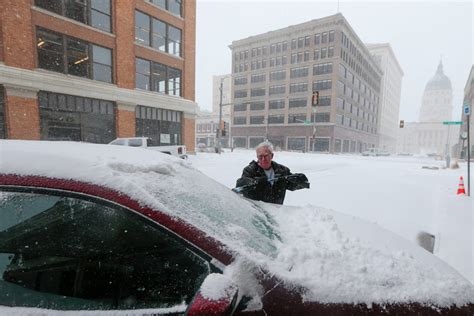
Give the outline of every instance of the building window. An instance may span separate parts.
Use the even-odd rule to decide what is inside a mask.
[[[247,97],[247,91],[246,89],[244,90],[238,90],[234,91],[234,98],[243,98]]]
[[[112,58],[110,49],[104,48],[96,45],[92,45],[92,53],[93,57],[92,70],[93,71],[92,75],[92,79],[100,81],[108,82],[112,82]]]
[[[41,28],[37,28],[37,44],[38,64],[39,68],[87,78],[112,83],[112,54],[110,49],[91,44],[90,43]]]
[[[249,148],[254,148],[256,147],[265,140],[264,137],[249,137]]]
[[[336,31],[332,30],[330,31],[329,32],[329,42],[334,42],[335,38],[335,32]]]
[[[289,114],[288,119],[288,124],[301,124],[305,123],[306,119],[306,114],[302,113],[298,114]]]
[[[304,61],[309,61],[309,51],[305,51],[304,54]]]
[[[91,26],[106,32],[111,32],[111,5],[110,0],[77,0],[73,1],[69,0],[35,0],[35,5],[41,8]]]
[[[158,6],[163,9],[168,11],[175,15],[180,16],[182,16],[182,0],[147,0],[150,2]]]
[[[332,81],[330,80],[321,80],[313,82],[313,91],[317,91],[331,89],[332,87]]]
[[[136,10],[135,13],[135,42],[142,45],[149,46],[166,53],[176,56],[182,56],[181,51],[182,33],[181,29],[177,28],[162,21],[151,17],[146,14]]]
[[[247,110],[247,103],[242,103],[240,104],[235,104],[234,107],[234,112],[248,111]]]
[[[247,141],[246,137],[233,137],[232,141],[234,149],[235,148],[247,148]]]
[[[320,43],[321,38],[321,34],[319,33],[317,33],[316,35],[315,33],[314,40],[315,45],[319,45]]]
[[[323,44],[328,42],[328,32],[323,32],[322,34],[321,43],[323,43]]]
[[[308,89],[308,85],[305,81],[305,83],[298,83],[290,84],[290,94],[293,93],[297,93],[306,92]]]
[[[253,97],[260,96],[264,96],[265,94],[266,89],[263,87],[261,88],[255,88],[251,89],[251,93],[250,96]]]
[[[244,116],[240,117],[234,117],[233,120],[233,124],[236,125],[246,125],[247,123],[247,118]]]
[[[330,139],[328,138],[316,138],[314,144],[314,151],[319,152],[329,152],[330,144]]]
[[[327,48],[321,48],[321,59],[323,59],[327,57]]]
[[[306,140],[304,137],[298,138],[291,138],[289,137],[287,141],[288,141],[288,144],[287,149],[290,150],[299,151],[303,151],[305,150],[305,146]]]
[[[337,114],[336,115],[336,124],[341,125],[343,125],[343,115]]]
[[[265,102],[263,101],[257,101],[253,102],[250,102],[250,110],[253,111],[260,111],[265,109]]]
[[[283,41],[282,44],[282,51],[285,52],[287,51],[288,47],[288,43],[287,41]]]
[[[305,38],[301,37],[299,38],[298,39],[298,48],[302,48],[304,44],[304,39]]]
[[[272,115],[268,116],[268,124],[283,124],[284,122],[284,115]]]
[[[281,100],[270,100],[269,103],[269,109],[284,109],[285,107],[285,100],[283,99],[279,99]]]
[[[274,86],[270,86],[269,89],[269,95],[282,94],[284,94],[286,91],[286,86],[284,85],[276,85]]]
[[[331,96],[321,96],[319,97],[319,101],[317,105],[318,106],[330,106],[331,104]]]
[[[291,42],[291,49],[296,49],[297,41],[296,39],[292,39]]]
[[[247,77],[239,77],[234,79],[234,85],[242,85],[247,84],[248,80],[247,81]]]
[[[321,122],[330,122],[330,113],[315,113],[315,114],[312,119],[312,122],[320,123]]]
[[[332,47],[328,47],[328,57],[333,57],[334,55],[334,47],[330,46]]]
[[[260,73],[262,74],[253,74],[251,77],[251,83],[253,83],[264,82],[266,79],[266,74],[264,73]]]
[[[316,75],[320,75],[325,74],[332,73],[333,69],[333,64],[331,63],[324,63],[322,64],[318,64],[313,66],[313,76]]]
[[[286,77],[286,71],[284,70],[278,70],[280,71],[276,71],[270,72],[270,81],[281,80],[285,79]]]
[[[315,49],[314,51],[314,55],[313,59],[316,60],[318,60],[320,57],[320,51],[319,49]]]
[[[290,78],[294,78],[307,77],[308,75],[308,67],[300,67],[296,68],[292,68],[290,71]]]
[[[264,124],[264,116],[250,116],[250,125],[257,125]]]
[[[7,135],[6,135],[5,116],[5,94],[4,89],[1,85],[0,88],[0,139],[5,139]]]
[[[149,137],[150,139],[151,145],[155,146],[166,145],[177,145],[182,144],[182,112],[138,105],[136,108],[136,136],[141,137]]]
[[[181,96],[181,70],[177,69],[158,63],[149,61],[144,59],[136,58],[136,88],[168,94],[170,95]]]
[[[305,98],[291,98],[293,99],[289,99],[289,108],[306,107],[307,105],[307,99]]]
[[[42,140],[60,140],[79,141],[97,143],[108,143],[115,138],[115,125],[114,102],[108,101],[41,91],[38,94],[38,101],[40,108],[40,134]]]

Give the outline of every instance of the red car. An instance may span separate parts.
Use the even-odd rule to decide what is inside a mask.
[[[367,248],[357,248],[357,243],[341,237],[352,249],[327,249],[328,245],[314,239],[318,246],[299,249],[297,244],[287,247],[296,237],[289,237],[278,218],[280,212],[292,213],[292,209],[248,201],[194,169],[189,162],[156,152],[126,147],[64,142],[18,141],[0,141],[0,314],[57,315],[83,313],[112,315],[154,315],[158,314],[221,315],[241,314],[250,315],[474,315],[474,290],[471,284],[424,250],[408,249],[399,256]],[[402,271],[414,271],[418,257],[425,258],[434,282],[411,272],[406,278]],[[319,258],[327,262],[320,276],[302,274],[312,261],[316,250]],[[316,231],[317,236],[337,231],[336,222],[329,213],[319,212],[320,225],[329,225],[327,231]],[[391,278],[389,273],[380,273],[375,262],[386,259],[397,274]],[[313,235],[297,237],[311,245]],[[354,257],[349,255],[354,249],[364,254]],[[285,252],[297,249],[293,257]],[[366,262],[365,266],[358,266],[358,260]],[[315,285],[314,280],[328,280]],[[308,255],[300,253],[308,248]]]

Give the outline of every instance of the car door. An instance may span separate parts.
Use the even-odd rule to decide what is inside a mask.
[[[149,312],[163,314],[180,314],[184,312],[206,277],[212,271],[217,271],[205,254],[197,252],[185,242],[149,219],[117,204],[87,195],[48,189],[22,189],[17,187],[0,193],[0,306],[25,307],[59,310],[129,310],[145,309]]]

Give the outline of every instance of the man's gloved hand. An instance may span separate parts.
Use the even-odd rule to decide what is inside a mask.
[[[304,174],[300,173],[296,173],[287,177],[288,185],[288,189],[291,190],[297,190],[310,187],[310,184],[307,178]]]

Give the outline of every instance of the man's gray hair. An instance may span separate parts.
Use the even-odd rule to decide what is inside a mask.
[[[261,148],[267,148],[272,154],[274,150],[273,147],[272,143],[268,141],[264,141],[257,145],[255,149],[256,151]]]

